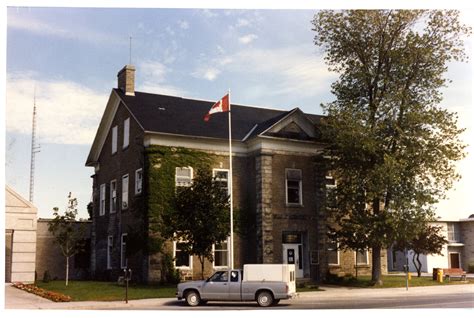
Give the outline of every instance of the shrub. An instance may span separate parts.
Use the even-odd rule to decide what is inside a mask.
[[[173,260],[173,257],[169,254],[164,254],[162,257],[162,267],[164,275],[164,279],[166,283],[177,284],[181,281],[181,277],[179,271],[175,268]]]

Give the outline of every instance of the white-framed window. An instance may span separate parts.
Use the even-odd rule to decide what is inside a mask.
[[[125,148],[129,146],[130,132],[130,118],[128,118],[124,120],[124,129],[123,144],[123,148]]]
[[[285,173],[286,179],[285,183],[286,189],[286,204],[291,205],[302,205],[303,201],[302,194],[302,170],[298,169],[285,169]]]
[[[112,267],[112,262],[113,244],[113,236],[109,235],[111,236],[108,236],[107,245],[107,269],[111,269]]]
[[[115,154],[117,151],[118,133],[118,126],[114,126],[112,129],[112,154]]]
[[[173,243],[173,252],[174,262],[175,268],[182,269],[191,269],[192,267],[192,257],[189,253],[185,252],[182,248],[183,242],[179,242],[175,241]]]
[[[122,177],[122,210],[128,209],[128,202],[129,182],[129,175],[127,174]]]
[[[336,208],[337,206],[336,188],[337,186],[336,180],[334,177],[333,172],[334,171],[328,170],[325,177],[326,185],[326,206],[329,208]]]
[[[328,265],[339,265],[339,256],[338,243],[335,241],[329,241],[328,244],[327,248],[328,260]]]
[[[106,190],[106,186],[105,184],[101,184],[100,187],[100,198],[99,211],[99,215],[101,216],[105,215],[105,200]]]
[[[128,264],[127,255],[127,233],[123,233],[121,236],[121,253],[120,251],[121,259],[121,268],[127,268]]]
[[[366,249],[362,250],[360,250],[356,252],[355,251],[356,264],[359,265],[365,265],[369,264],[368,250]]]
[[[217,182],[222,188],[226,190],[227,194],[230,195],[229,190],[229,170],[227,169],[213,169],[213,172],[214,182]]]
[[[461,242],[460,237],[459,224],[453,222],[449,222],[448,224],[447,222],[447,238],[449,242]]]
[[[175,180],[176,187],[180,187],[182,186],[187,187],[191,186],[193,177],[193,168],[191,167],[176,167]]]
[[[143,176],[143,170],[140,168],[135,171],[135,194],[141,194],[142,190]]]
[[[213,244],[213,252],[214,256],[213,267],[216,268],[227,268],[228,266],[228,259],[229,255],[228,250],[228,240],[226,240],[219,243],[217,243]]]
[[[110,213],[115,213],[117,208],[117,184],[116,180],[112,180],[110,183]]]

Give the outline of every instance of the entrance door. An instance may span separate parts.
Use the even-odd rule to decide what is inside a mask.
[[[295,265],[296,273],[296,278],[302,278],[304,277],[302,251],[302,244],[283,244],[283,263],[286,264],[293,264]]]
[[[450,268],[460,268],[460,264],[459,255],[460,257],[459,253],[450,253]]]

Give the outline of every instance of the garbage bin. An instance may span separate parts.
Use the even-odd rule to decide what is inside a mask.
[[[432,273],[433,277],[433,280],[435,281],[439,278],[437,277],[439,268],[433,268],[433,275]]]

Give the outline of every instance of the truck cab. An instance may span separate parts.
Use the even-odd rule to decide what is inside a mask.
[[[224,300],[228,300],[241,301],[241,286],[242,270],[232,270],[230,271],[219,271],[215,272],[212,276],[207,279],[201,288],[201,295],[202,299]]]
[[[294,265],[282,264],[270,264],[268,265],[259,264],[255,265],[244,265],[244,270],[235,269],[218,271],[206,280],[187,282],[178,284],[176,295],[178,300],[185,299],[188,305],[195,306],[211,301],[256,301],[259,305],[264,307],[278,304],[279,300],[291,298],[295,295],[296,290],[295,285],[295,272]]]

